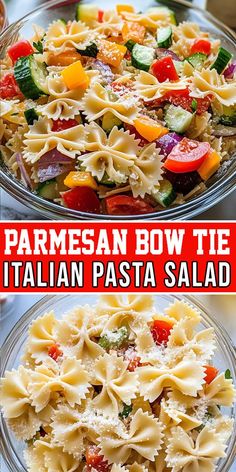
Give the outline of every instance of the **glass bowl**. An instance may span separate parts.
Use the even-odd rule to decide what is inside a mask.
[[[1,375],[4,376],[5,371],[17,367],[20,362],[27,336],[29,325],[33,319],[43,315],[47,311],[54,310],[56,317],[60,318],[62,314],[73,309],[76,305],[89,303],[90,304],[95,304],[98,295],[86,294],[84,295],[60,295],[46,296],[39,301],[21,317],[3,344],[2,352],[1,365],[2,371]],[[234,383],[236,383],[236,357],[232,342],[224,329],[209,313],[197,298],[191,296],[173,295],[157,295],[155,298],[155,305],[161,312],[171,302],[175,300],[184,300],[189,302],[200,311],[203,318],[201,328],[205,328],[214,327],[216,335],[216,343],[217,347],[214,359],[214,365],[222,371],[230,369]],[[1,426],[2,430],[1,443],[3,455],[10,472],[26,472],[22,451],[24,447],[24,443],[16,440],[10,430],[9,430],[3,417],[1,415]],[[225,458],[219,461],[216,472],[228,472],[235,456],[236,448],[236,422],[228,446],[227,453]],[[231,408],[225,408],[221,410],[232,418],[236,417],[236,405]]]
[[[46,200],[27,189],[20,181],[15,178],[2,162],[0,177],[3,188],[19,201],[34,210],[38,211],[44,216],[53,219],[77,219],[118,220],[149,219],[164,220],[189,219],[207,210],[219,202],[234,190],[236,182],[236,155],[219,168],[219,172],[212,177],[207,183],[207,188],[204,192],[181,205],[143,215],[115,216],[103,214],[96,214],[81,212],[67,208]],[[53,0],[40,6],[35,10],[18,21],[9,26],[0,37],[0,57],[4,57],[6,50],[17,38],[19,34],[25,38],[32,37],[32,25],[36,23],[45,28],[52,21],[59,18],[64,18],[67,20],[74,18],[75,10],[75,4],[79,0]],[[190,3],[183,0],[167,0],[160,2],[153,0],[146,0],[145,7],[146,8],[159,4],[163,4],[169,7],[175,11],[178,21],[191,21],[199,24],[202,29],[211,33],[215,38],[219,38],[224,46],[233,53],[235,52],[236,34],[209,13],[197,7],[193,7]],[[129,0],[129,2],[135,5],[137,11],[143,10],[144,4],[143,0]],[[99,3],[100,8],[107,9],[107,4],[106,0],[95,1],[91,0],[90,3]],[[109,0],[109,8],[114,7],[117,2],[116,0]],[[86,0],[87,4],[90,0]]]
[[[7,10],[6,5],[4,1],[5,0],[0,0],[0,31],[3,31],[8,25]]]

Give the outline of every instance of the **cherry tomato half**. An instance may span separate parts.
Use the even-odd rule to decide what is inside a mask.
[[[100,453],[101,452],[99,448],[95,445],[92,445],[87,447],[86,452],[86,458],[87,470],[88,472],[92,469],[94,469],[97,471],[101,472],[105,472],[109,469],[109,465],[108,463]]]
[[[211,51],[211,44],[209,40],[205,39],[196,39],[193,44],[191,48],[191,54],[200,53],[204,54],[209,55]]]
[[[8,54],[14,64],[19,58],[23,57],[28,56],[34,53],[34,50],[29,41],[25,40],[21,40],[11,46],[8,50]]]
[[[114,196],[108,197],[105,200],[107,212],[110,215],[135,215],[148,213],[153,211],[153,207],[140,198],[136,198],[124,195],[118,195]]]
[[[204,365],[206,375],[205,375],[204,379],[207,384],[210,384],[215,378],[218,374],[219,373],[218,369],[213,366],[207,365],[205,367]]]
[[[19,98],[23,98],[23,96],[21,92],[15,79],[13,74],[9,73],[9,74],[4,75],[2,79],[0,81],[0,98],[4,99]]]
[[[61,194],[61,195],[65,204],[68,208],[80,211],[92,213],[100,213],[100,201],[95,191],[89,187],[75,187]]]
[[[53,124],[52,129],[53,132],[59,132],[73,127],[78,125],[78,123],[76,120],[72,119],[67,120],[63,120],[57,119],[59,120],[53,120]]]
[[[154,340],[157,345],[159,345],[163,344],[166,346],[167,344],[171,329],[173,328],[173,325],[163,320],[155,320],[151,328],[151,332]]]
[[[176,173],[182,173],[195,171],[199,168],[207,154],[210,150],[210,144],[207,142],[200,142],[188,139],[189,138],[184,138],[181,142],[174,147],[168,156],[164,164],[164,167],[169,170]]]

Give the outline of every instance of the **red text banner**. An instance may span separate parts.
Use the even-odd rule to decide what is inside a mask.
[[[6,292],[99,292],[139,291],[156,292],[236,292],[236,223],[224,222],[131,222],[90,222],[13,222],[2,222],[0,226],[1,238],[1,291]]]

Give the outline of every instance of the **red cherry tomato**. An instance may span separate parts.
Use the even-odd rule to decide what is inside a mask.
[[[105,198],[107,213],[110,215],[132,215],[145,214],[153,211],[153,207],[140,198],[136,198],[124,195],[117,195]]]
[[[68,208],[80,211],[92,213],[100,213],[100,202],[95,191],[89,187],[75,187],[61,194],[64,202]]]
[[[173,90],[168,92],[162,97],[158,99],[147,102],[148,107],[153,108],[157,108],[163,106],[163,103],[168,102],[181,107],[190,112],[193,112],[192,104],[194,99],[197,103],[196,111],[195,109],[196,114],[200,115],[209,109],[213,96],[210,94],[202,98],[194,98],[190,96],[190,92],[188,88],[181,90]]]
[[[100,10],[98,12],[98,22],[102,23],[103,21],[104,11]]]
[[[105,472],[109,469],[109,465],[108,463],[100,453],[101,452],[99,448],[95,445],[92,445],[87,447],[86,452],[86,456],[87,472],[89,472],[92,468],[100,472]]]
[[[204,365],[206,375],[205,375],[204,379],[207,384],[210,384],[215,378],[218,374],[219,373],[218,369],[213,366],[207,365],[205,367]]]
[[[179,78],[172,59],[170,56],[165,56],[167,57],[162,57],[162,58],[155,61],[152,66],[152,72],[158,80],[159,82],[163,82],[167,80],[173,81],[177,81]]]
[[[9,73],[9,74],[4,75],[2,79],[0,81],[0,98],[5,99],[19,98],[23,98],[23,96],[21,92],[15,79],[13,74]]]
[[[57,119],[59,120],[53,120],[53,124],[52,129],[53,132],[57,132],[65,130],[73,127],[78,125],[78,123],[76,120],[72,119],[67,120],[63,120]]]
[[[155,320],[151,328],[151,332],[154,340],[157,345],[161,345],[162,344],[167,345],[167,344],[171,329],[173,328],[173,325],[163,320]]]
[[[209,40],[205,39],[196,39],[193,44],[191,48],[191,54],[200,53],[202,53],[208,55],[211,53],[211,44]]]
[[[56,361],[57,361],[58,357],[59,357],[62,355],[62,351],[59,348],[57,344],[55,344],[51,346],[48,351],[48,355],[53,359]]]
[[[164,164],[165,168],[175,173],[180,173],[191,172],[197,170],[200,166],[204,160],[207,154],[210,150],[210,144],[206,142],[200,142],[188,139],[189,138],[184,137],[181,142],[174,147],[168,156]]]
[[[25,40],[21,40],[11,46],[8,50],[8,54],[14,64],[19,58],[23,57],[28,56],[34,53],[34,50],[29,41]]]

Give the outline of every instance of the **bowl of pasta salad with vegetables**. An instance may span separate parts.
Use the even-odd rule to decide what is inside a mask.
[[[3,346],[2,373],[0,399],[2,410],[3,446],[4,456],[11,471],[34,472],[90,472],[182,472],[228,472],[233,460],[235,444],[235,354],[232,343],[225,332],[193,297],[135,294],[131,295],[73,296],[47,296],[31,308],[16,325]]]
[[[53,217],[117,218],[124,217],[170,218],[188,217],[213,205],[233,189],[235,182],[236,119],[236,63],[233,56],[235,41],[233,33],[226,29],[219,32],[218,22],[200,10],[182,6],[170,1],[142,5],[137,2],[130,4],[80,2],[62,1],[50,3],[11,26],[2,34],[1,73],[0,87],[1,115],[0,127],[3,185],[15,197]]]

